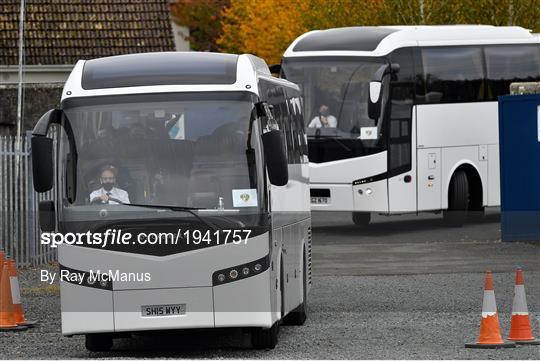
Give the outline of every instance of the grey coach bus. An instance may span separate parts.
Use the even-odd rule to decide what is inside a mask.
[[[96,351],[110,350],[115,337],[156,330],[223,328],[238,327],[250,332],[254,348],[274,348],[280,323],[303,325],[306,315],[306,301],[310,285],[310,221],[307,150],[299,88],[290,82],[272,77],[265,62],[255,56],[206,53],[149,53],[118,56],[77,62],[64,88],[60,108],[49,111],[38,122],[33,132],[32,145],[35,190],[42,192],[57,186],[58,199],[40,203],[40,225],[50,239],[64,237],[58,246],[61,282],[62,331],[64,335],[85,334],[87,348]],[[53,158],[53,141],[48,131],[53,124],[58,130],[57,158]]]

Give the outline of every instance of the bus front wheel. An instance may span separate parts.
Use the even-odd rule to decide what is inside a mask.
[[[251,334],[251,338],[252,344],[255,349],[274,349],[277,344],[278,340],[279,328],[279,321],[276,321],[273,326],[268,329],[260,328],[252,330]]]
[[[88,351],[97,352],[104,352],[108,351],[112,348],[113,342],[112,337],[107,334],[86,334],[85,337],[85,346]]]
[[[352,215],[352,219],[355,225],[363,227],[368,226],[371,220],[371,213],[367,212],[353,212]]]
[[[458,170],[454,174],[450,182],[448,193],[448,209],[444,211],[443,216],[446,224],[450,226],[461,227],[465,221],[467,216],[467,211],[469,207],[470,194],[469,191],[469,182],[466,173],[462,170]]]

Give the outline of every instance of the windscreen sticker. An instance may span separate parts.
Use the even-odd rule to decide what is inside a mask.
[[[185,138],[185,121],[184,114],[174,114],[170,120],[169,119],[170,124],[173,124],[168,131],[170,139],[180,140],[184,140]]]
[[[360,139],[364,140],[365,139],[378,139],[378,131],[377,127],[361,127],[360,132]]]
[[[257,198],[257,189],[233,189],[232,191],[233,207],[255,207],[258,205]]]

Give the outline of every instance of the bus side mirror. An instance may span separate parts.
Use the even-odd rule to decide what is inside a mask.
[[[382,82],[378,81],[372,81],[369,83],[368,94],[368,115],[370,119],[376,120],[380,117],[381,111],[382,87]]]
[[[54,109],[50,110],[41,117],[35,127],[32,133],[31,144],[31,149],[33,176],[33,182],[35,191],[40,192],[46,192],[53,188],[53,140],[47,137],[48,130],[51,124],[60,122],[61,111]]]
[[[39,202],[39,225],[41,230],[45,232],[51,232],[55,230],[56,226],[56,222],[55,207],[54,202],[50,200],[47,200]]]
[[[46,137],[38,136],[40,137],[32,137],[31,142],[32,158],[33,182],[35,191],[40,192],[46,192],[53,188],[53,140]]]
[[[279,130],[272,130],[261,135],[263,145],[266,164],[269,179],[271,184],[278,186],[285,186],[288,182],[288,164],[283,142]]]

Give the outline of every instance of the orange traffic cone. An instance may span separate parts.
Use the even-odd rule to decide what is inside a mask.
[[[30,321],[26,320],[20,294],[20,288],[18,278],[16,265],[15,261],[11,259],[12,260],[8,260],[9,268],[8,266],[9,272],[13,308],[13,310],[16,324],[22,326],[33,327],[36,323],[36,321]]]
[[[0,250],[0,281],[1,279],[2,271],[5,258],[5,254],[3,250],[1,248]]]
[[[505,343],[502,338],[500,330],[500,324],[497,311],[494,291],[493,278],[492,272],[488,270],[485,274],[485,280],[482,313],[482,318],[480,326],[480,333],[476,343],[469,343],[464,346],[467,348],[504,348],[515,347],[515,343]]]
[[[15,316],[13,311],[13,307],[11,293],[11,287],[9,278],[9,265],[7,260],[4,260],[2,267],[2,273],[0,281],[0,331],[18,331],[26,329],[28,327],[17,325],[15,321]]]
[[[522,270],[519,267],[516,271],[515,286],[515,290],[512,311],[512,317],[510,331],[508,339],[514,341],[518,344],[540,345],[540,340],[534,338],[532,334],[528,310],[524,285],[524,275]]]

